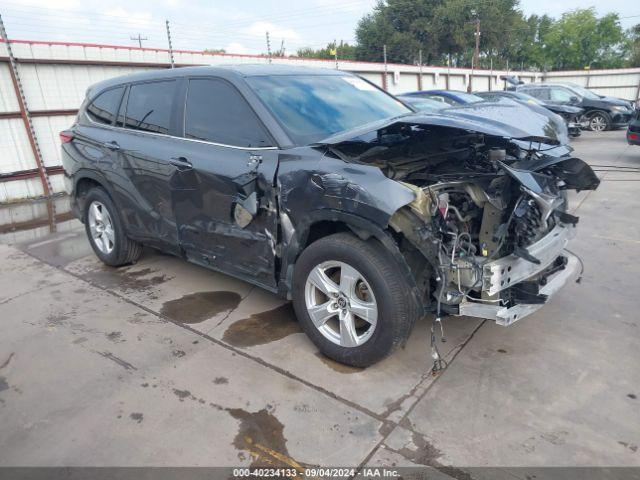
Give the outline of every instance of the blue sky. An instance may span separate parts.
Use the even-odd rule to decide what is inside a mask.
[[[376,0],[300,0],[296,2],[269,0],[221,0],[215,1],[187,0],[0,0],[0,10],[9,34],[13,38],[111,44],[138,45],[130,37],[140,35],[148,38],[141,43],[148,47],[166,47],[165,19],[170,19],[174,48],[185,49],[223,48],[232,53],[260,53],[266,51],[265,32],[269,30],[273,49],[277,49],[283,43],[287,53],[294,53],[297,48],[307,46],[317,48],[334,39],[352,42],[357,21],[372,9]],[[640,3],[636,0],[610,0],[606,1],[572,0],[521,0],[521,8],[526,14],[537,13],[558,16],[564,11],[580,7],[595,6],[599,14],[617,12],[621,17],[638,16],[621,20],[625,28],[640,22]]]

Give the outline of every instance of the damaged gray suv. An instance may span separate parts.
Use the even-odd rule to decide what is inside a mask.
[[[137,261],[145,244],[242,279],[292,300],[302,329],[325,355],[345,364],[367,367],[405,343],[415,322],[426,315],[460,315],[490,319],[505,327],[535,311],[578,272],[579,260],[564,249],[579,220],[567,212],[566,190],[596,189],[599,181],[588,165],[574,157],[557,130],[545,116],[525,115],[518,105],[484,103],[481,110],[420,114],[370,83],[346,72],[269,65],[228,67],[196,67],[144,73],[104,81],[90,88],[73,127],[61,133],[63,161],[74,211],[83,222],[95,254],[107,265],[118,266]]]

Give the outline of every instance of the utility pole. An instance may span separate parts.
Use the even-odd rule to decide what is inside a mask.
[[[268,58],[268,62],[271,63],[272,63],[272,54],[271,50],[269,33],[270,32],[266,31],[266,39]]]
[[[474,75],[474,71],[479,61],[479,54],[480,34],[481,36],[480,27],[480,20],[476,10],[471,10],[471,14],[475,17],[475,20],[471,23],[475,23],[475,34],[474,32],[475,40],[475,45],[474,54],[472,60],[472,70],[469,83],[467,90],[470,94],[472,91],[472,87]]]
[[[146,36],[144,37],[141,36],[140,33],[136,36],[138,37],[130,36],[130,38],[131,40],[138,41],[139,45],[139,48],[142,48],[142,41],[145,41],[149,39]]]
[[[171,37],[169,22],[170,21],[166,20],[166,28],[168,43],[170,60],[171,68],[175,68],[174,56],[173,53]]]
[[[385,90],[387,90],[388,73],[387,58],[387,47],[385,43],[383,46],[383,55],[384,67],[383,88]]]

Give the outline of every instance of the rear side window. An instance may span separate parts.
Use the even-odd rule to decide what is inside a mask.
[[[541,100],[549,100],[549,96],[548,89],[546,88],[536,88],[526,89],[526,88],[521,91]]]
[[[156,82],[132,85],[128,96],[125,119],[125,127],[131,129],[162,134],[168,134],[170,129],[172,106],[176,89],[176,82],[172,80],[168,81]]]
[[[247,102],[235,88],[224,81],[216,79],[190,79],[188,88],[185,117],[185,138],[200,140],[240,147],[259,147],[272,146],[260,122]]]
[[[118,88],[110,89],[100,94],[90,103],[86,109],[87,114],[91,120],[101,124],[112,125],[121,102],[122,96],[124,91],[124,87],[120,87]]]

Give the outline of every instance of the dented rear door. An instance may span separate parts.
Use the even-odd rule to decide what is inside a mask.
[[[184,126],[184,138],[179,157],[174,160],[176,170],[171,187],[180,245],[190,260],[242,278],[250,278],[268,287],[275,287],[274,268],[277,213],[273,185],[277,164],[277,152],[254,113],[238,91],[224,80],[209,78],[189,79]]]

